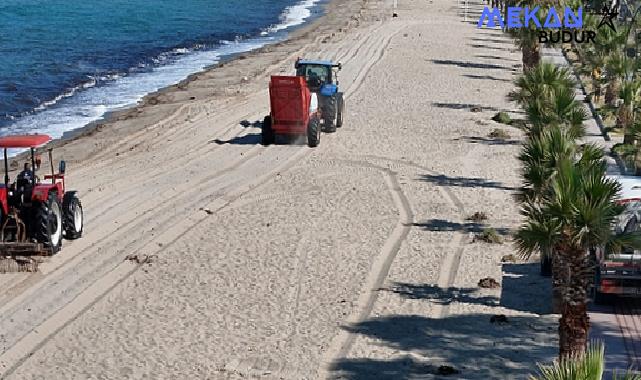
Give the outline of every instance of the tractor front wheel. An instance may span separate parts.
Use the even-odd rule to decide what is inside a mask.
[[[319,145],[321,132],[320,123],[317,118],[313,118],[309,120],[307,135],[308,133],[308,147],[315,147]]]
[[[81,203],[75,192],[67,192],[64,196],[62,205],[63,213],[63,225],[64,235],[66,239],[71,240],[81,238],[83,231],[83,211]]]
[[[62,243],[63,228],[62,217],[62,209],[59,201],[54,193],[50,193],[46,202],[39,202],[34,205],[35,209],[34,231],[36,240],[41,243],[54,254],[60,250]]]
[[[261,130],[261,135],[262,145],[269,145],[274,143],[275,141],[275,135],[272,128],[272,120],[270,115],[264,117]]]

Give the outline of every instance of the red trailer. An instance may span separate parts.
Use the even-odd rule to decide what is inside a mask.
[[[291,137],[306,136],[309,147],[315,147],[320,143],[321,123],[316,94],[312,93],[308,88],[304,77],[292,76],[272,76],[269,87],[270,101],[270,115],[266,116],[263,122],[261,135],[263,144],[268,145],[274,143],[277,136],[287,136]]]

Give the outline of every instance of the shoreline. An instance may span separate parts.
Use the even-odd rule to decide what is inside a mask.
[[[513,42],[497,30],[479,30],[463,20],[449,1],[407,2],[393,19],[390,0],[355,0],[334,4],[327,16],[306,32],[220,67],[191,77],[181,85],[147,99],[145,104],[64,144],[55,156],[68,160],[66,186],[77,191],[85,207],[86,230],[81,239],[64,243],[62,251],[41,264],[41,272],[0,275],[0,336],[0,376],[8,380],[48,376],[56,378],[125,378],[306,379],[433,378],[438,378],[440,368],[451,367],[455,378],[525,378],[536,370],[536,362],[549,362],[557,353],[555,317],[549,310],[549,282],[538,276],[538,263],[516,261],[510,234],[522,221],[513,194],[520,184],[518,155],[523,131],[491,121],[496,110],[521,111],[506,99],[521,63]],[[345,126],[335,133],[323,134],[321,144],[313,149],[303,145],[260,145],[260,122],[269,108],[268,82],[270,74],[290,73],[296,56],[322,57],[344,63],[339,77],[346,102]],[[478,234],[492,227],[505,244],[491,244],[478,240]],[[491,134],[502,127],[511,137],[499,142]],[[499,284],[486,289],[478,284],[489,277]],[[472,223],[470,216],[482,212],[487,219]],[[496,315],[503,315],[507,323],[495,323]]]
[[[368,21],[364,11],[369,5],[368,1],[353,0],[342,2],[334,0],[323,0],[316,5],[324,10],[318,17],[314,17],[292,30],[285,39],[252,50],[231,55],[223,62],[216,63],[200,71],[191,74],[176,84],[165,87],[144,96],[135,105],[106,113],[103,117],[84,126],[66,132],[59,138],[54,139],[46,146],[58,149],[65,147],[71,148],[65,150],[67,162],[79,162],[100,153],[102,149],[120,141],[135,133],[167,121],[177,114],[181,108],[189,105],[220,108],[234,103],[250,94],[267,88],[267,81],[261,82],[262,77],[271,75],[277,66],[286,65],[285,69],[281,68],[279,72],[291,72],[296,54],[313,42],[325,43],[355,27],[370,21],[380,21],[380,16]],[[95,142],[98,135],[110,142]],[[96,148],[89,150],[82,149],[83,145]],[[337,25],[343,25],[337,29],[331,29]],[[21,155],[17,155],[12,159],[17,159]],[[208,91],[202,88],[206,85]]]
[[[176,90],[181,90],[198,76],[207,74],[214,70],[219,70],[225,66],[233,64],[238,61],[250,58],[254,58],[273,45],[287,44],[291,40],[310,31],[329,14],[332,8],[332,3],[337,0],[319,0],[309,8],[310,16],[302,20],[301,24],[289,26],[281,30],[276,30],[274,35],[276,39],[258,47],[251,48],[243,51],[221,54],[219,61],[206,66],[189,74],[179,81],[143,95],[134,103],[107,111],[99,118],[87,123],[83,126],[64,131],[61,136],[54,138],[50,144],[62,145],[66,142],[71,141],[86,135],[91,135],[94,129],[103,127],[114,123],[123,118],[129,118],[133,111],[137,113],[139,108],[155,105],[154,99]],[[245,42],[249,43],[267,36],[259,35],[250,38]],[[289,7],[301,6],[302,0],[282,10],[284,15]],[[217,52],[221,46],[206,52]],[[277,37],[278,33],[282,33],[283,37]],[[271,25],[270,29],[279,25]],[[48,132],[35,132],[39,134]],[[11,124],[9,129],[16,124]]]

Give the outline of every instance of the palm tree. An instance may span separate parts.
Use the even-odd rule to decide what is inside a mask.
[[[605,99],[607,105],[614,106],[620,90],[621,82],[623,80],[631,73],[634,67],[634,62],[626,57],[621,51],[617,53],[609,53],[606,63],[606,70],[608,79],[608,83],[606,88]]]
[[[516,101],[519,105],[524,106],[533,100],[548,96],[554,88],[564,87],[569,89],[574,88],[575,82],[569,68],[560,67],[548,62],[542,62],[531,70],[526,72],[515,81],[516,90],[509,94],[510,99]]]
[[[568,359],[558,361],[551,365],[538,364],[540,375],[536,376],[531,376],[529,380],[601,380],[605,368],[604,345],[600,342],[591,344],[584,354]],[[633,374],[630,370],[620,378],[616,372],[613,377],[614,380],[641,380],[641,375]]]
[[[583,121],[588,117],[583,104],[575,100],[575,82],[568,68],[561,68],[551,63],[544,62],[526,72],[515,81],[516,90],[509,94],[509,98],[515,101],[525,109],[528,121],[531,126],[529,131],[531,135],[537,135],[549,125],[563,125],[571,131],[575,139],[584,135]]]
[[[635,107],[639,103],[641,91],[641,84],[637,81],[624,81],[619,92],[619,96],[623,101],[623,105],[620,106],[617,118],[617,126],[623,129],[624,135],[624,144],[633,144],[635,139],[634,138],[633,128],[636,116],[634,111]]]
[[[560,347],[558,356],[562,359],[583,354],[587,343],[589,323],[587,312],[588,297],[587,292],[591,270],[587,253],[590,248],[607,245],[615,247],[617,242],[626,241],[630,246],[641,247],[641,238],[637,236],[614,237],[612,228],[617,216],[624,210],[615,202],[621,187],[616,181],[605,177],[606,163],[602,160],[588,164],[582,159],[563,158],[558,161],[548,187],[539,201],[527,200],[523,207],[522,214],[526,217],[526,221],[517,234],[516,241],[520,254],[527,258],[534,252],[550,249],[555,259],[555,270],[560,274],[558,286],[561,293],[561,317],[559,327]]]
[[[508,30],[513,37],[518,48],[521,49],[522,57],[523,71],[527,72],[533,69],[539,64],[541,59],[539,38],[539,34],[542,30],[534,25],[529,25],[529,27],[516,28]],[[544,21],[546,13],[545,9],[554,2],[547,0],[543,1],[531,0],[518,0],[514,1],[508,1],[508,4],[531,9],[538,6],[537,18]]]
[[[524,181],[522,197],[526,202],[539,203],[548,195],[551,183],[556,174],[559,162],[580,156],[579,163],[585,167],[601,165],[604,155],[603,150],[593,145],[586,145],[580,149],[574,142],[574,137],[570,135],[569,131],[557,126],[551,126],[543,131],[539,136],[532,136],[526,141],[518,158],[523,164],[522,174]],[[545,240],[539,241],[539,252],[541,256],[541,274],[545,276],[552,276],[552,308],[555,313],[559,313],[561,309],[562,290],[561,290],[563,274],[560,270],[561,266],[557,262],[558,258],[554,251],[552,236],[548,233],[539,235],[541,237],[545,235]],[[549,220],[539,220],[539,226],[544,227],[543,232],[550,231]]]
[[[531,125],[529,132],[530,135],[538,135],[545,129],[553,125],[561,126],[566,129],[572,139],[578,139],[585,135],[585,130],[583,123],[587,118],[587,113],[583,104],[576,100],[574,90],[563,86],[551,88],[547,96],[541,96],[531,100],[525,107],[526,116]]]

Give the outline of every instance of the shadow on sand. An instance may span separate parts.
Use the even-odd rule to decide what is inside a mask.
[[[485,80],[489,80],[507,82],[511,82],[513,81],[509,79],[499,78],[489,75],[483,75],[467,74],[463,74],[464,77],[467,77],[473,79]]]
[[[237,136],[229,140],[222,140],[218,139],[210,140],[209,143],[214,143],[220,145],[228,144],[239,145],[256,145],[261,144],[261,134],[248,134],[241,136]]]
[[[387,288],[383,288],[380,290],[392,292],[399,295],[404,298],[413,299],[429,300],[431,302],[443,305],[448,305],[453,302],[457,302],[470,304],[487,305],[497,306],[500,299],[496,297],[479,294],[481,288],[462,288],[454,287],[442,288],[432,284],[420,284],[400,283],[396,282]]]
[[[415,222],[408,225],[410,226],[419,227],[427,231],[442,232],[455,231],[473,233],[480,233],[485,229],[490,227],[486,224],[471,222],[459,223],[441,219],[431,219],[424,222]],[[511,231],[509,228],[502,228],[492,227],[498,234],[505,236],[510,235]]]
[[[390,316],[370,319],[352,326],[344,327],[348,332],[375,340],[380,352],[384,346],[390,351],[412,351],[412,356],[402,354],[388,360],[367,358],[346,358],[335,361],[331,366],[332,378],[348,379],[352,380],[387,379],[401,380],[406,379],[435,378],[427,375],[438,375],[438,368],[449,363],[468,363],[479,370],[468,370],[464,364],[454,368],[460,372],[447,378],[468,379],[482,379],[501,378],[494,371],[504,369],[504,373],[509,374],[514,378],[525,378],[534,372],[535,362],[551,360],[554,354],[553,344],[540,341],[548,333],[548,325],[537,317],[523,316],[510,316],[508,324],[490,324],[491,315],[481,314],[468,315],[454,315],[443,318],[432,318],[414,315]]]
[[[503,70],[511,70],[511,68],[505,66],[493,64],[489,64],[473,62],[466,61],[452,60],[435,60],[437,59],[431,61],[436,64],[447,65],[452,65],[464,68],[492,69]]]
[[[332,378],[356,380],[375,379],[394,380],[455,378],[460,379],[484,379],[525,378],[536,372],[536,362],[551,362],[556,356],[558,347],[556,337],[557,320],[555,315],[549,315],[551,287],[549,279],[539,276],[538,263],[504,264],[500,300],[477,288],[443,288],[430,284],[395,283],[381,290],[394,293],[403,298],[447,305],[452,304],[500,305],[504,308],[529,313],[524,315],[508,315],[506,323],[491,323],[492,312],[461,315],[453,314],[442,318],[414,315],[398,315],[377,317],[343,328],[348,332],[368,339],[368,344],[377,346],[377,353],[387,352],[385,359],[353,357],[336,360],[331,366]],[[439,376],[439,367],[443,365],[453,365],[459,373],[446,377]]]
[[[464,137],[454,139],[454,141],[465,141],[474,144],[497,145],[520,145],[522,141],[511,139],[496,139],[487,137],[471,136],[462,136]]]
[[[464,177],[455,177],[443,175],[436,175],[426,174],[421,176],[422,181],[430,182],[440,186],[449,186],[475,188],[477,187],[486,188],[493,188],[502,190],[513,191],[519,190],[518,188],[505,185],[499,182],[485,179],[484,178]]]

